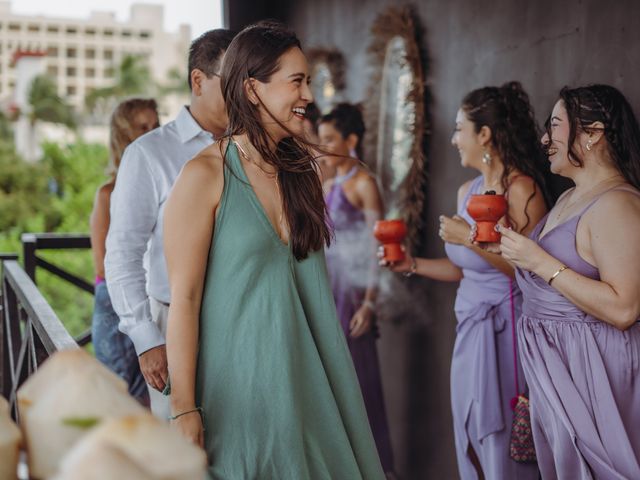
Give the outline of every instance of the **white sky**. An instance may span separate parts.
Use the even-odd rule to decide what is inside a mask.
[[[176,31],[181,23],[190,24],[193,39],[205,31],[214,28],[219,28],[223,26],[221,0],[11,0],[11,12],[18,14],[39,15],[70,18],[87,18],[92,10],[105,11],[114,11],[119,21],[125,21],[129,18],[130,6],[134,3],[164,4],[164,16],[165,30]]]

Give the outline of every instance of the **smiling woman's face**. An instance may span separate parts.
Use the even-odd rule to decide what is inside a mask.
[[[452,145],[458,149],[460,157],[461,165],[465,167],[473,167],[478,165],[481,161],[483,152],[483,148],[479,140],[479,136],[475,129],[475,125],[467,117],[463,109],[459,109],[456,115],[455,124],[455,130],[451,140]]]
[[[573,167],[569,159],[569,145],[570,125],[568,115],[566,109],[562,100],[559,100],[554,106],[550,120],[550,136],[546,132],[540,141],[547,147],[551,171],[556,174],[567,176],[567,170]]]
[[[305,112],[307,105],[313,101],[313,97],[309,85],[310,78],[308,72],[307,59],[299,48],[293,47],[286,52],[278,59],[279,68],[266,83],[254,80],[255,91],[264,105],[259,107],[262,123],[275,140],[279,140],[290,135],[275,122],[268,112],[292,132],[297,135],[303,135],[304,131]]]

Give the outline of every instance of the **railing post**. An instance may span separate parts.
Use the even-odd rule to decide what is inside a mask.
[[[24,270],[34,283],[36,283],[36,254],[37,238],[35,234],[22,234],[21,238],[23,246],[23,252]]]
[[[91,249],[91,244],[90,237],[85,234],[28,233],[24,233],[21,238],[23,244],[24,258],[24,270],[34,283],[36,283],[36,274],[37,270],[42,269],[75,286],[82,290],[94,295],[95,291],[93,284],[78,276],[66,271],[41,257],[36,256],[39,250]],[[76,338],[76,342],[81,346],[91,343],[92,339],[91,329],[88,329]]]
[[[10,327],[10,310],[18,311],[15,302],[15,295],[11,298],[5,293],[6,287],[4,277],[4,260],[15,260],[19,259],[17,254],[6,254],[0,253],[0,353],[0,395],[9,398],[11,390],[12,378],[12,366],[14,362],[11,345],[12,343],[12,331]]]

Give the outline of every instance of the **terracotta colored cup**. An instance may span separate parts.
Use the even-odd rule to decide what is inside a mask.
[[[469,215],[475,220],[477,227],[477,234],[474,240],[481,242],[495,243],[500,241],[501,235],[494,230],[497,223],[507,212],[507,203],[504,195],[492,194],[475,194],[470,197],[467,208]]]
[[[407,233],[407,227],[403,220],[396,219],[394,220],[381,220],[376,222],[374,228],[373,232],[376,239],[383,244],[384,254],[384,260],[391,262],[399,262],[405,259],[405,254],[401,247],[404,239]]]

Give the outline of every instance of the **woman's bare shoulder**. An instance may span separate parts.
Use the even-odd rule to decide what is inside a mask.
[[[528,202],[531,197],[534,193],[543,198],[542,191],[533,178],[524,174],[518,174],[510,178],[508,185],[508,198],[512,200],[521,200]]]
[[[97,194],[97,195],[102,196],[110,196],[113,191],[115,187],[115,180],[112,179],[98,187]]]
[[[354,177],[355,183],[369,186],[372,184],[377,185],[377,179],[375,175],[372,171],[365,167],[360,166]]]
[[[207,204],[216,205],[221,197],[224,186],[224,147],[220,142],[216,142],[203,150],[186,163],[177,179],[174,187],[174,191],[179,191],[180,198],[197,198]]]
[[[115,187],[115,180],[111,180],[101,185],[97,190],[94,201],[94,207],[107,206],[108,209],[110,202],[110,198],[112,194]]]
[[[535,185],[535,180],[530,176],[525,174],[519,173],[515,173],[510,176],[508,180],[508,185],[509,189],[516,188],[522,190],[527,190],[532,191]]]
[[[323,189],[326,191],[328,191],[333,187],[334,183],[334,177],[329,177],[331,178],[325,179],[322,183]]]
[[[224,162],[224,149],[226,146],[226,141],[216,142],[202,150],[197,155],[187,162],[183,169],[184,172],[188,171],[190,175],[207,175],[207,176],[219,174],[222,170]]]
[[[606,192],[585,212],[580,221],[579,228],[586,228],[590,235],[593,248],[601,247],[601,252],[616,252],[616,255],[629,255],[629,258],[637,256],[632,248],[626,248],[631,245],[637,245],[640,240],[640,192],[636,189],[629,185]]]
[[[632,215],[636,220],[640,221],[640,191],[631,185],[626,184],[604,193],[600,199],[598,199],[590,210],[592,214],[588,216],[597,217],[598,220],[603,220],[608,217],[621,215],[626,216]]]

